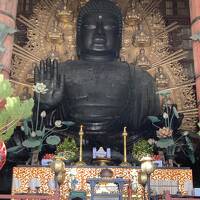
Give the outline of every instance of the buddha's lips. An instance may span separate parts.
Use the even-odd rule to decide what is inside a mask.
[[[107,50],[106,45],[102,43],[103,44],[99,44],[96,43],[92,44],[92,48],[90,48],[94,51],[98,51],[105,52]]]
[[[95,43],[95,45],[100,44],[105,44],[106,42],[105,38],[101,37],[97,37],[99,38],[94,38],[93,42],[93,46]]]

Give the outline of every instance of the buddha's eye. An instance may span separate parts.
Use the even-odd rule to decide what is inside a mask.
[[[104,29],[107,30],[113,30],[117,28],[117,26],[113,25],[104,25]]]
[[[82,26],[86,29],[87,29],[91,30],[96,29],[96,25],[90,24],[85,24]]]

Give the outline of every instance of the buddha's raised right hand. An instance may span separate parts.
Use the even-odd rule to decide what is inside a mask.
[[[38,100],[39,100],[41,104],[48,108],[58,105],[61,101],[63,96],[64,84],[64,75],[59,75],[58,70],[58,62],[59,61],[55,60],[53,62],[49,59],[45,60],[47,61],[41,60],[39,65],[40,66],[36,65],[34,71],[34,76],[35,84],[40,83],[41,83],[45,84],[48,90],[47,91],[45,94],[39,94],[36,92],[35,91],[35,96],[38,102]]]

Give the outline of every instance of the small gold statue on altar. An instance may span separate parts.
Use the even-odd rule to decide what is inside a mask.
[[[145,54],[145,49],[143,48],[141,48],[139,54],[136,58],[136,66],[140,67],[145,70],[148,70],[151,66],[151,64],[149,60]]]

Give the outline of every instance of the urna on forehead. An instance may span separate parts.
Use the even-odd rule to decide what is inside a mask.
[[[92,23],[96,21],[109,23],[113,23],[117,26],[119,26],[118,19],[110,13],[98,12],[94,13],[91,13],[83,16],[82,21],[82,25],[85,24],[92,22],[90,23]]]

